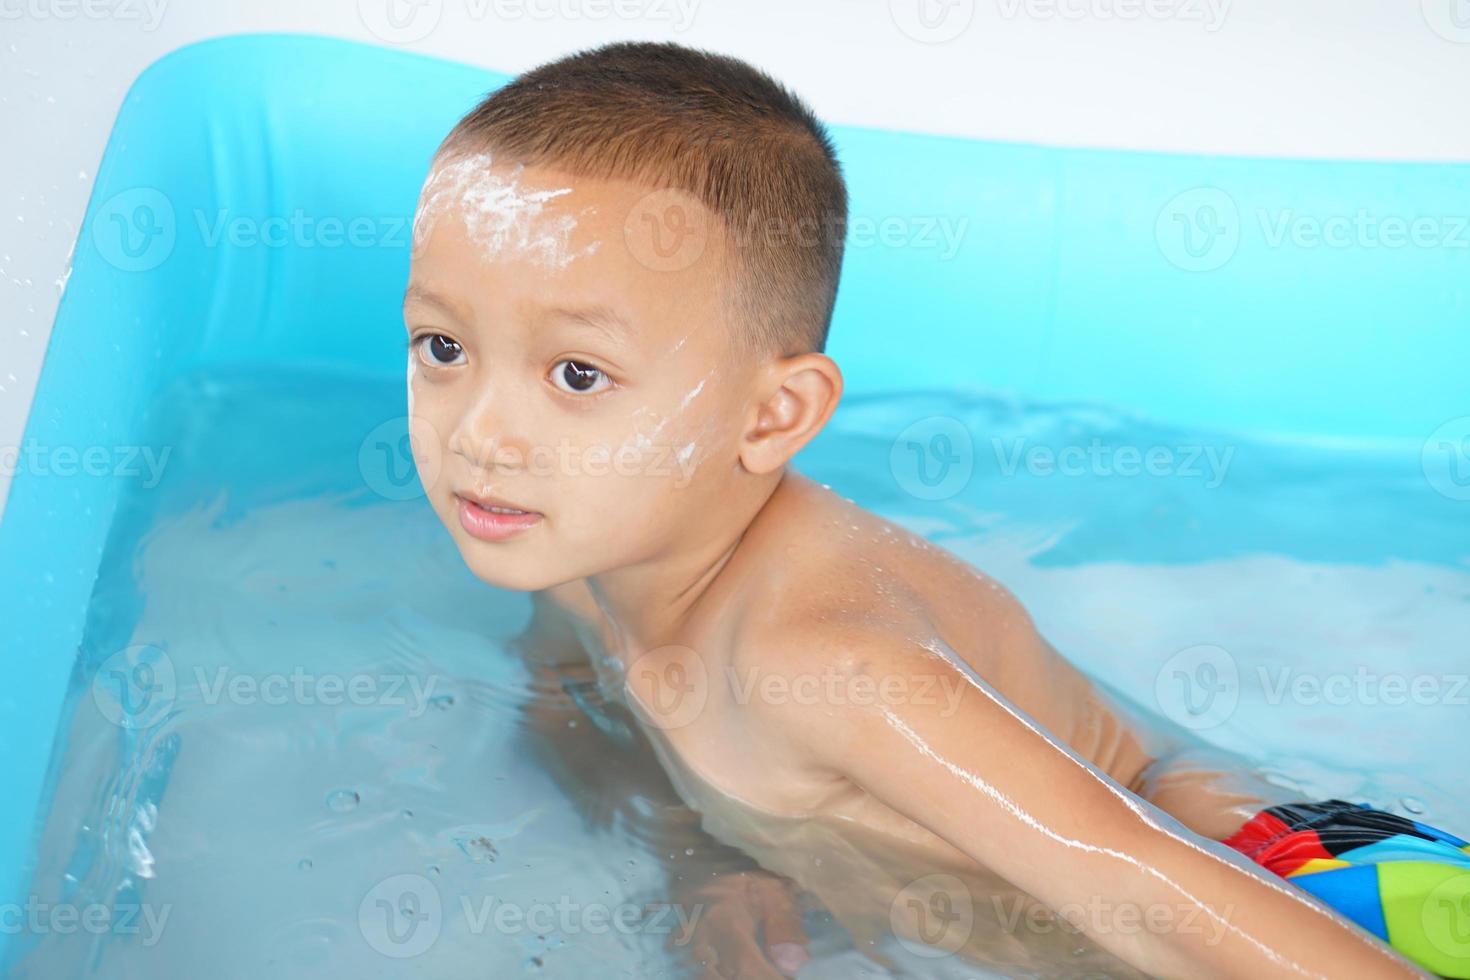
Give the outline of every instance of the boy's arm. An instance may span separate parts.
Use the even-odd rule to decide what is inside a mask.
[[[959,700],[838,697],[818,711],[785,702],[759,705],[772,729],[797,742],[806,760],[825,773],[838,775],[955,846],[1064,916],[1076,910],[1076,924],[1094,941],[1139,969],[1158,976],[1421,977],[1421,973],[1383,944],[1285,882],[1270,881],[1242,856],[1187,830],[1172,818],[1132,795],[1048,734],[972,673],[927,649],[857,634],[840,641],[817,632],[785,646],[776,661],[795,673],[840,669],[851,679],[865,674],[864,691],[915,691],[961,688]]]

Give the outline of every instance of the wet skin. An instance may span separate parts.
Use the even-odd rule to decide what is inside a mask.
[[[1131,930],[1082,923],[1092,942],[1153,975],[1414,976],[1409,964],[1353,925],[1216,842],[1261,807],[1292,795],[1099,688],[1049,646],[1013,595],[960,560],[797,475],[788,462],[825,424],[841,395],[841,372],[822,354],[752,354],[739,344],[727,262],[733,256],[714,216],[681,202],[702,240],[691,262],[662,262],[665,203],[640,185],[497,164],[488,191],[455,195],[421,228],[406,303],[415,455],[431,502],[473,572],[491,584],[539,593],[537,633],[573,636],[609,692],[632,705],[680,792],[715,834],[816,892],[857,937],[908,926],[889,917],[909,883],[937,871],[954,874],[977,897],[1001,882],[1054,908],[1098,903],[1198,913],[1196,929]],[[457,211],[508,198],[538,194],[525,227],[487,243],[484,216]],[[641,464],[612,473],[587,461],[631,448]],[[995,935],[983,927],[955,948],[972,955]],[[563,238],[549,262],[539,221]],[[547,446],[561,453],[550,467],[531,462]]]

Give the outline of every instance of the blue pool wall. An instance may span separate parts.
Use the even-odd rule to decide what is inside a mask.
[[[1295,439],[1372,441],[1414,447],[1447,420],[1469,414],[1470,314],[1470,165],[1228,158],[1016,145],[840,126],[832,129],[850,186],[853,222],[830,348],[854,393],[978,385],[1041,400],[1112,404],[1173,424]],[[185,46],[148,68],[125,98],[99,169],[22,444],[81,449],[140,444],[153,397],[172,380],[204,369],[271,365],[402,378],[403,338],[398,311],[408,269],[407,223],[434,146],[457,118],[507,75],[392,50],[312,36],[248,35]],[[64,477],[19,471],[0,526],[0,625],[8,682],[0,693],[0,753],[10,768],[0,808],[0,902],[23,899],[63,740],[60,725],[69,687],[87,679],[74,665],[107,656],[86,646],[88,600],[126,475]],[[232,219],[289,221],[293,216],[357,227],[364,241],[333,245],[329,235],[262,243],[212,235]]]

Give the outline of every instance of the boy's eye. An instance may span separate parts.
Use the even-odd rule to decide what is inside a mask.
[[[464,357],[463,348],[458,342],[447,336],[435,334],[421,337],[416,343],[419,357],[431,366],[449,366],[460,362]]]
[[[550,376],[553,383],[562,390],[574,393],[588,393],[611,384],[611,380],[600,370],[584,363],[569,359],[561,361],[554,365]]]

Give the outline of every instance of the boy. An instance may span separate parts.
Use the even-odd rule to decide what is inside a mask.
[[[827,422],[842,395],[842,374],[823,350],[838,285],[848,198],[830,139],[807,107],[771,79],[737,60],[672,45],[622,43],[579,54],[525,74],[471,111],[441,144],[420,200],[406,310],[412,444],[429,499],[475,574],[493,585],[539,593],[533,634],[548,643],[574,637],[606,685],[633,706],[676,785],[713,833],[818,894],[860,938],[889,926],[914,950],[982,956],[1000,939],[979,900],[1007,882],[1055,910],[1106,909],[1074,923],[1110,953],[1153,975],[1417,976],[1414,967],[1363,929],[1244,857],[1327,830],[1393,836],[1403,827],[1366,828],[1341,801],[1261,812],[1294,798],[1241,766],[1109,697],[1046,644],[1014,597],[960,560],[795,474],[787,463]],[[1407,943],[1400,928],[1394,943],[1439,971],[1461,963],[1443,943]],[[1433,884],[1457,896],[1463,843],[1441,834],[1447,875]],[[1124,913],[1155,926],[1126,928]]]

